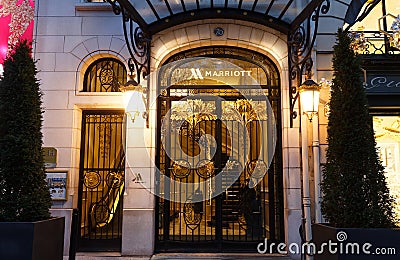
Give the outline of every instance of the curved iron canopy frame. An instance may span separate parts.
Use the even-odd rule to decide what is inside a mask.
[[[293,28],[288,35],[288,41],[289,73],[289,85],[290,115],[290,127],[293,127],[293,120],[297,117],[297,113],[294,109],[295,103],[299,96],[299,92],[298,90],[304,80],[311,79],[313,65],[312,52],[317,34],[319,22],[319,18],[321,14],[327,14],[330,8],[330,0],[322,0],[315,6],[314,11],[299,24]],[[303,79],[303,75],[306,77]]]
[[[257,23],[277,30],[288,35],[289,78],[290,122],[290,127],[293,127],[293,121],[297,116],[294,106],[298,97],[298,88],[301,84],[304,74],[306,79],[310,78],[313,65],[313,61],[311,56],[317,33],[320,14],[325,14],[329,11],[330,5],[330,0],[312,0],[293,21],[290,25],[281,19],[293,1],[294,0],[290,0],[280,15],[278,19],[268,15],[271,5],[267,10],[265,14],[253,11],[258,1],[255,1],[252,10],[247,10],[241,9],[240,3],[238,9],[228,8],[226,3],[224,8],[210,8],[202,9],[198,8],[194,10],[183,10],[185,11],[174,15],[170,9],[171,16],[161,19],[156,14],[155,10],[152,9],[158,20],[149,25],[132,5],[129,0],[105,0],[113,6],[113,12],[117,15],[121,15],[125,40],[130,56],[128,60],[128,65],[131,75],[136,75],[137,83],[140,84],[141,80],[146,78],[150,71],[151,36],[160,31],[178,24],[201,19],[218,18],[243,20]]]

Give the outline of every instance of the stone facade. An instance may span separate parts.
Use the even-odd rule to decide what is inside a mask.
[[[124,40],[121,23],[121,17],[114,14],[107,3],[81,3],[76,0],[66,0],[60,1],[42,0],[36,2],[36,11],[34,41],[34,55],[38,62],[39,77],[43,93],[44,121],[43,127],[44,139],[44,146],[55,147],[58,151],[57,169],[68,170],[68,201],[54,201],[52,209],[53,215],[66,216],[65,255],[68,255],[72,209],[78,206],[78,190],[81,141],[82,111],[88,109],[95,110],[124,109],[123,94],[119,92],[111,93],[94,93],[82,92],[84,74],[89,65],[99,58],[112,57],[121,61],[126,65],[129,54]],[[248,22],[227,19],[221,20],[213,19],[185,23],[162,31],[152,36],[151,61],[151,71],[157,70],[169,56],[186,50],[206,46],[233,46],[252,50],[268,56],[278,67],[281,80],[282,114],[284,221],[285,243],[300,243],[299,230],[302,221],[301,156],[301,138],[299,116],[294,120],[294,127],[289,126],[290,114],[287,36],[271,28]],[[155,156],[157,110],[151,109],[149,115],[150,128],[144,128],[143,119],[139,118],[139,122],[127,127],[127,144],[126,155],[131,163],[126,166],[126,187],[124,195],[122,242],[121,254],[149,256],[154,253],[155,229],[155,198],[149,191],[138,184],[132,182],[132,173],[141,173],[144,182],[154,183],[153,173],[155,169],[152,162]],[[322,78],[331,79],[331,54],[335,31],[344,24],[341,18],[347,9],[346,3],[351,0],[332,1],[331,12],[321,18],[314,54],[315,68],[313,78],[317,82]],[[327,102],[329,93],[328,89],[322,89],[319,123],[313,131],[318,131],[321,147],[321,163],[325,160],[324,151],[326,144],[326,130],[327,120],[323,112],[323,103]],[[213,34],[213,29],[218,26],[225,30],[224,36],[219,37]],[[156,96],[156,82],[150,82],[150,96]],[[313,133],[309,133],[310,147]],[[311,187],[313,187],[313,175],[311,171]],[[145,138],[134,138],[138,136],[145,136]]]

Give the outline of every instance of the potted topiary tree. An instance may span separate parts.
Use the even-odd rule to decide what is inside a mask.
[[[64,218],[51,218],[49,211],[51,204],[50,194],[45,179],[45,175],[42,150],[42,136],[41,129],[42,123],[41,94],[36,76],[37,71],[35,63],[31,56],[31,49],[26,40],[18,43],[4,62],[4,74],[0,78],[0,223],[0,259],[47,259],[51,260],[62,259],[63,253]]]
[[[331,89],[330,109],[328,125],[328,138],[327,161],[323,168],[323,179],[321,185],[323,196],[321,204],[323,214],[330,225],[313,224],[313,240],[319,246],[330,241],[338,244],[330,251],[327,247],[323,254],[317,254],[315,259],[391,259],[390,256],[376,258],[375,249],[380,247],[385,248],[396,248],[397,253],[400,253],[400,233],[394,229],[393,201],[389,193],[384,173],[384,169],[378,156],[372,123],[372,119],[369,113],[368,104],[361,77],[361,59],[350,47],[351,39],[346,32],[339,30],[337,34],[337,41],[334,47],[333,62],[334,77]],[[399,255],[392,255],[393,259],[398,259]]]

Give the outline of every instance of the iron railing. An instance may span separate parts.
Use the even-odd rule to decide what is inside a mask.
[[[389,37],[383,33],[378,31],[351,31],[351,35],[353,39],[353,47],[359,54],[366,55],[395,55],[400,54],[400,50],[396,48],[391,46]],[[387,32],[390,33],[392,32]]]

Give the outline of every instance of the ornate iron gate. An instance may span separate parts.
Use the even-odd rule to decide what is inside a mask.
[[[266,101],[248,91],[251,100],[245,98],[227,86],[192,86],[188,89],[182,86],[168,89],[161,94],[158,105],[159,111],[159,130],[158,167],[161,173],[157,181],[159,194],[170,194],[158,199],[157,208],[157,222],[156,251],[163,251],[233,251],[237,250],[254,252],[258,243],[266,237],[271,241],[281,241],[283,234],[281,152],[281,143],[278,137],[275,154],[268,168],[267,137],[273,129],[266,115],[256,118],[251,116],[255,110],[266,111]],[[268,98],[272,106],[274,115],[277,121],[277,133],[280,137],[280,97],[278,88],[270,86],[262,91]],[[222,194],[199,201],[205,191],[212,191],[229,186]],[[191,98],[192,93],[208,93],[203,99]],[[187,183],[199,183],[186,190],[182,187]],[[236,127],[240,120],[245,122],[245,128]],[[248,187],[249,182],[259,183],[253,188]],[[206,181],[217,175],[222,177],[213,181]],[[239,113],[229,113],[234,106]],[[188,116],[185,111],[190,111],[193,113]],[[245,133],[232,129],[242,129]],[[241,140],[236,143],[230,140]],[[244,143],[244,147],[238,147]]]
[[[123,148],[124,112],[114,111],[101,112],[97,111],[84,111],[82,120],[81,156],[79,186],[79,196],[80,224],[78,244],[78,250],[83,251],[120,251],[122,228],[122,203],[124,184],[125,156]]]

